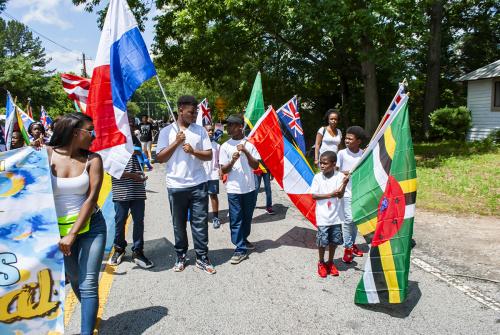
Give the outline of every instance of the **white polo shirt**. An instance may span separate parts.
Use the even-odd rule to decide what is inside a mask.
[[[203,161],[190,154],[184,152],[182,145],[179,145],[166,163],[166,180],[167,188],[186,188],[198,185],[207,181],[207,174],[205,171]],[[192,122],[184,132],[186,138],[184,143],[189,143],[196,151],[205,150],[210,150],[212,147],[208,134],[203,127]],[[159,135],[156,150],[157,154],[174,142],[176,138],[178,126],[174,123],[162,129]]]
[[[227,193],[240,194],[245,194],[255,190],[255,182],[253,170],[250,166],[247,158],[244,153],[240,153],[240,157],[234,164],[232,169],[228,174],[226,185],[226,189]],[[237,145],[244,144],[245,148],[249,151],[250,155],[260,161],[260,156],[255,147],[252,143],[248,142],[246,138],[239,140],[235,140],[231,139],[221,145],[220,149],[219,160],[220,165],[227,165],[232,159],[233,153],[237,151]]]

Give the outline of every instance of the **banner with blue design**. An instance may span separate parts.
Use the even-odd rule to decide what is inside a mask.
[[[63,334],[64,330],[63,310],[65,297],[63,256],[58,247],[58,243],[60,239],[52,191],[47,153],[45,149],[38,151],[30,147],[15,150],[0,152],[0,334]]]

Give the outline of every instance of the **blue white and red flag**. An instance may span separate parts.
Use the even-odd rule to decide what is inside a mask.
[[[297,208],[313,225],[316,225],[315,209],[316,203],[312,196],[310,189],[314,175],[313,171],[302,153],[300,153],[298,148],[290,142],[281,130],[278,115],[271,106],[253,127],[248,139],[256,148],[269,171]]]
[[[202,102],[198,105],[198,113],[196,123],[202,126],[204,126],[212,124],[211,110],[208,106],[208,102],[207,98],[204,98]]]
[[[46,130],[48,127],[48,126],[52,124],[53,122],[52,120],[44,108],[44,106],[41,106],[41,114],[40,121]]]
[[[137,23],[126,1],[122,0],[111,0],[109,4],[103,27],[96,58],[85,113],[92,117],[96,133],[96,137],[90,149],[101,154],[105,170],[114,177],[120,178],[133,152],[133,145],[126,110],[127,103],[135,91],[143,82],[156,75],[156,71],[138,27]]]
[[[280,108],[276,112],[280,119],[282,123],[288,131],[292,136],[295,143],[302,152],[305,155],[306,149],[304,137],[304,133],[301,122],[299,113],[298,108],[297,96],[295,96],[292,98]]]

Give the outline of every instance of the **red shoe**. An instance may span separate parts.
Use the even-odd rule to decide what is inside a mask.
[[[345,248],[344,250],[344,254],[342,260],[345,263],[351,263],[353,260],[353,249],[351,248]]]
[[[339,276],[339,272],[337,268],[336,267],[333,262],[332,262],[328,264],[329,266],[329,274],[333,276]]]
[[[354,244],[352,248],[352,254],[357,257],[363,257],[363,252]]]
[[[318,262],[318,275],[323,278],[327,277],[328,273],[328,271],[327,264],[323,262]]]

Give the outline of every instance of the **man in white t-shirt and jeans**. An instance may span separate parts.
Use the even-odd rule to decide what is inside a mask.
[[[253,170],[259,166],[259,161],[260,157],[254,145],[247,141],[243,133],[243,128],[244,122],[242,117],[238,115],[230,115],[227,120],[227,129],[231,139],[221,145],[220,149],[219,160],[223,174],[227,174],[226,189],[228,197],[230,226],[231,232],[231,241],[236,247],[235,251],[231,259],[231,264],[238,264],[248,256],[248,249],[254,249],[253,244],[248,241],[251,229],[251,224],[255,202],[255,183]]]
[[[203,163],[212,159],[212,148],[208,134],[202,126],[196,124],[198,101],[192,96],[181,96],[178,100],[178,117],[177,121],[162,129],[159,135],[156,151],[157,162],[166,163],[166,180],[174,231],[175,243],[174,247],[177,255],[174,271],[178,272],[183,271],[186,265],[186,254],[188,250],[187,223],[188,210],[190,210],[190,219],[192,235],[196,254],[196,266],[206,272],[213,275],[216,271],[208,257],[208,206],[207,175],[204,168]]]
[[[346,149],[340,150],[338,153],[337,166],[342,173],[347,176],[356,165],[363,155],[363,151],[360,146],[365,137],[365,133],[362,127],[358,126],[352,126],[347,129],[345,139]],[[356,246],[355,242],[357,234],[357,228],[355,223],[353,222],[351,205],[352,193],[352,184],[349,179],[342,201],[345,219],[342,226],[344,243],[344,254],[342,260],[346,263],[351,263],[354,256],[361,257],[363,256],[363,252]]]

